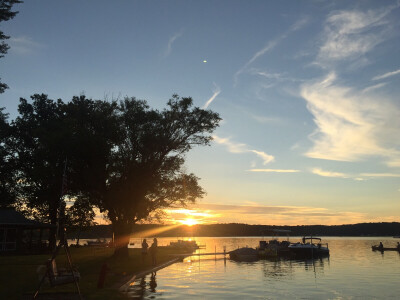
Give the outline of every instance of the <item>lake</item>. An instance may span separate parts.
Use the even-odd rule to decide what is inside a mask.
[[[252,299],[256,298],[267,299],[400,299],[400,253],[393,251],[383,253],[371,251],[371,246],[382,241],[385,247],[394,247],[400,239],[372,237],[365,238],[361,237],[325,237],[322,242],[328,242],[331,256],[312,260],[290,260],[286,259],[266,260],[259,260],[255,262],[237,262],[218,256],[189,257],[180,262],[171,265],[157,272],[155,276],[148,275],[134,282],[129,289],[128,296],[133,299],[237,299]],[[227,238],[194,238],[199,245],[206,245],[206,249],[199,249],[200,253],[213,252],[222,252],[224,245],[228,251],[247,246],[256,247],[262,238],[258,237],[241,237]],[[159,245],[168,245],[170,241],[174,241],[178,239],[164,238],[159,238]],[[300,241],[300,237],[291,237],[289,241],[294,242]],[[140,247],[140,239],[134,240],[136,247]]]

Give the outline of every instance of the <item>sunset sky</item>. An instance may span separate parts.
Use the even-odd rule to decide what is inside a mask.
[[[239,1],[231,0],[209,1],[105,1],[28,0],[14,8],[20,12],[13,20],[2,23],[2,30],[12,37],[7,41],[11,48],[6,56],[0,59],[0,78],[11,87],[0,96],[0,107],[4,106],[12,119],[16,116],[19,98],[41,92],[68,102],[75,94],[97,99],[119,99],[129,96],[145,99],[155,108],[162,108],[173,93],[194,98],[195,105],[218,112],[223,120],[215,133],[211,147],[195,148],[187,156],[186,171],[196,173],[207,194],[198,204],[185,210],[168,210],[168,221],[215,223],[236,222],[254,224],[290,225],[303,224],[344,224],[364,222],[400,221],[400,5],[398,1]]]

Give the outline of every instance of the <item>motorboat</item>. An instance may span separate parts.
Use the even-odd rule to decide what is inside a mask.
[[[329,250],[328,245],[327,243],[323,244],[321,242],[321,238],[315,237],[309,236],[311,237],[303,237],[301,242],[290,244],[288,247],[289,251],[297,257],[313,257],[324,256],[329,255]]]
[[[179,240],[175,242],[170,242],[169,248],[177,249],[182,250],[182,249],[187,250],[191,250],[193,251],[198,249],[202,247],[198,245],[195,240]]]

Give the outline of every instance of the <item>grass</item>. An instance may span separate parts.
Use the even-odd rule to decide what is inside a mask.
[[[127,281],[133,275],[152,268],[151,258],[149,254],[144,260],[141,254],[141,249],[129,249],[129,258],[125,259],[117,259],[112,257],[114,249],[110,248],[103,248],[82,247],[78,248],[70,248],[73,264],[78,268],[81,277],[79,284],[82,293],[85,299],[125,299],[124,295],[118,292],[118,287]],[[24,256],[0,256],[0,291],[1,299],[20,299],[24,294],[33,293],[37,289],[39,282],[39,276],[36,271],[39,265],[43,265],[52,255],[32,255]],[[48,283],[44,283],[41,289],[41,293],[61,293],[65,292],[70,293],[76,291],[74,283],[54,287],[50,287]],[[157,263],[160,264],[167,262],[176,251],[168,248],[160,247],[157,254]],[[109,270],[106,277],[104,288],[98,290],[97,285],[100,271],[103,263],[107,263]],[[62,248],[56,258],[57,268],[68,267],[65,253]]]

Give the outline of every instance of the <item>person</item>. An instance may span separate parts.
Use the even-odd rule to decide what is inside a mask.
[[[397,242],[397,250],[400,251],[400,242]]]
[[[142,256],[146,256],[148,252],[148,245],[146,239],[143,239],[142,246]]]
[[[378,247],[380,248],[378,249],[383,249],[383,245],[381,241]]]
[[[154,238],[153,241],[153,243],[150,248],[150,252],[152,260],[153,265],[155,266],[157,263],[157,251],[158,245],[157,238]]]

